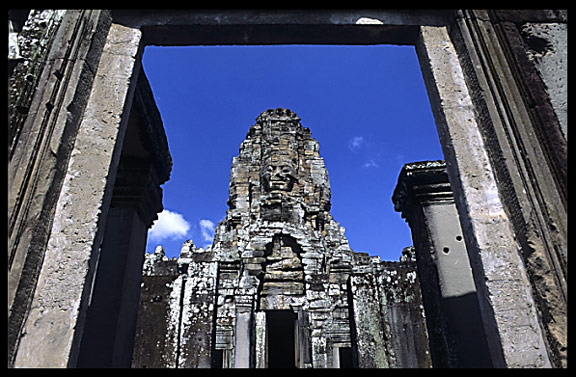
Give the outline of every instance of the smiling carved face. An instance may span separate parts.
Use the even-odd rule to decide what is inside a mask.
[[[263,185],[266,191],[291,191],[296,180],[294,168],[290,162],[284,161],[280,161],[276,162],[272,162],[265,167],[262,172],[262,177]]]

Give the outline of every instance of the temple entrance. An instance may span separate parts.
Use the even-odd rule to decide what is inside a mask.
[[[338,348],[339,356],[339,367],[342,368],[354,368],[354,365],[352,349],[351,347],[340,347]]]
[[[296,314],[289,310],[279,310],[277,311],[267,311],[267,318],[268,350],[268,368],[296,368],[295,338],[295,330]]]

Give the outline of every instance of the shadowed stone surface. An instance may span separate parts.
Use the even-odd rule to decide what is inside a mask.
[[[170,338],[178,366],[264,367],[277,365],[322,368],[350,365],[361,367],[429,367],[430,363],[423,312],[414,262],[408,255],[403,262],[381,262],[379,258],[351,251],[344,230],[330,215],[330,184],[318,144],[296,114],[288,109],[279,108],[265,111],[256,119],[232,164],[227,215],[217,226],[213,246],[205,250],[187,241],[178,260],[166,261],[157,253],[147,256],[143,288],[146,294],[141,302],[139,332],[133,363],[135,367],[172,366],[158,357],[144,358],[156,344],[165,344],[167,331],[154,329],[154,334],[143,334],[143,329],[156,327],[179,328],[178,342]],[[160,266],[166,263],[177,263],[184,288],[173,283],[172,293],[167,294],[164,287],[153,287],[166,274]],[[170,309],[151,319],[145,312],[151,297],[183,295],[183,299],[170,301]],[[294,360],[277,360],[279,343],[272,337],[287,331],[296,333],[292,342]],[[192,349],[188,346],[194,337],[186,334],[205,334],[203,346]],[[279,320],[273,318],[289,318],[291,331],[278,328]]]

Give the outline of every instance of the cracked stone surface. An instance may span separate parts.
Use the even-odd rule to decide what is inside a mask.
[[[336,367],[346,362],[340,359],[340,349],[352,349],[357,355],[352,362],[361,367],[430,366],[427,351],[407,357],[416,348],[425,350],[427,346],[423,312],[414,261],[407,250],[401,262],[383,262],[378,258],[351,250],[343,228],[330,214],[330,184],[318,143],[292,110],[279,108],[268,110],[259,115],[240,146],[239,155],[233,159],[230,175],[228,210],[225,217],[217,226],[212,246],[205,250],[188,241],[184,244],[179,259],[167,260],[161,248],[146,257],[143,288],[146,294],[141,301],[141,310],[160,296],[149,291],[171,289],[171,293],[162,295],[170,302],[165,316],[157,321],[163,328],[180,329],[177,335],[161,330],[156,345],[172,343],[177,352],[162,351],[177,356],[172,365],[192,367],[215,366],[213,354],[222,354],[220,362],[224,367],[266,367],[266,313],[270,311],[290,311],[296,316],[296,367]],[[137,357],[152,345],[155,334],[138,334],[133,366],[143,366],[148,360]],[[153,287],[159,276],[165,276],[169,271],[180,271],[167,286]],[[408,339],[403,332],[407,325],[416,328],[416,336]],[[420,342],[424,347],[405,347]],[[160,363],[146,367],[170,366]],[[198,337],[189,334],[212,334]],[[139,330],[147,325],[140,321]]]

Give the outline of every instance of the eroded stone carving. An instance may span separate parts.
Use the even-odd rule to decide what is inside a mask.
[[[279,365],[275,355],[286,353],[291,360],[283,360],[281,365],[322,368],[349,365],[364,367],[409,366],[404,360],[411,360],[412,366],[429,366],[430,360],[425,351],[409,358],[389,340],[397,333],[403,339],[396,344],[421,344],[421,350],[427,349],[426,334],[418,284],[414,270],[414,261],[382,263],[379,258],[352,251],[345,236],[344,228],[330,215],[330,184],[317,141],[312,138],[310,130],[300,125],[300,118],[291,110],[279,108],[264,111],[249,130],[237,156],[232,162],[227,215],[216,227],[213,245],[206,250],[196,249],[189,240],[178,261],[174,261],[185,278],[180,296],[194,307],[201,301],[210,313],[190,318],[190,310],[182,307],[181,331],[189,333],[207,332],[214,335],[210,353],[187,355],[185,349],[175,353],[183,360],[176,360],[177,365],[207,365],[229,367],[271,367]],[[412,322],[408,325],[389,321],[389,317],[405,310]],[[287,336],[286,342],[291,344],[286,351],[275,352],[277,336]],[[144,287],[153,282],[154,268],[147,266]],[[214,275],[198,276],[194,271],[214,271],[217,263],[217,283],[212,282]],[[410,339],[400,334],[407,325],[416,330]],[[136,353],[154,343],[154,339],[144,339],[145,344],[137,344]],[[147,258],[147,264],[163,258],[159,255]],[[196,292],[192,302],[185,295],[188,290]],[[375,352],[371,345],[375,342],[384,347]],[[369,319],[370,323],[355,325],[356,321],[364,322]],[[169,328],[178,328],[172,323]]]

